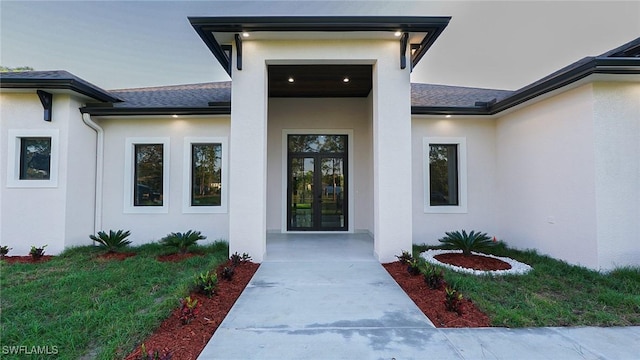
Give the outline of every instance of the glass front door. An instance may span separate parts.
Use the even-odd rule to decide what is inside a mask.
[[[346,169],[347,151],[347,135],[288,135],[288,209],[287,213],[288,221],[287,229],[297,231],[344,231],[348,229],[347,216],[347,174]]]

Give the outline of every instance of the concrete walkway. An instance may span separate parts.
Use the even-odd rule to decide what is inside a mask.
[[[269,234],[266,259],[201,354],[200,359],[475,359],[640,359],[640,327],[610,328],[544,328],[522,329],[489,328],[471,329],[437,329],[432,324],[406,295],[373,256],[373,240],[365,234],[333,235],[295,235]]]

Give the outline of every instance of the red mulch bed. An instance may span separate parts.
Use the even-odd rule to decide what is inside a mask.
[[[36,260],[34,260],[30,255],[28,256],[6,256],[2,258],[5,261],[9,264],[18,263],[41,263],[46,262],[52,259],[55,256],[49,255],[43,255],[40,259]]]
[[[130,257],[136,256],[136,253],[117,253],[113,252],[111,253],[107,253],[101,254],[97,256],[97,259],[104,260],[116,260],[120,261]]]
[[[426,316],[429,318],[436,327],[450,328],[471,327],[488,327],[492,325],[487,315],[478,309],[470,299],[464,299],[461,306],[461,315],[455,312],[447,311],[444,305],[445,296],[444,285],[442,288],[435,290],[430,289],[424,280],[422,275],[411,276],[407,270],[407,265],[397,261],[392,263],[382,264],[389,273]]]
[[[230,266],[229,262],[219,266],[216,270],[219,278],[218,288],[215,295],[210,298],[202,294],[191,293],[190,296],[197,299],[200,306],[198,315],[189,325],[183,325],[179,319],[179,311],[178,304],[172,313],[149,338],[143,341],[147,351],[158,351],[172,354],[172,360],[192,360],[197,358],[252,277],[260,265],[249,261],[236,266],[233,278],[230,282],[221,278],[221,271],[226,266]],[[139,345],[135,351],[128,355],[125,360],[136,360],[141,354]]]
[[[511,269],[511,265],[501,260],[495,258],[472,254],[468,256],[465,256],[461,253],[447,253],[438,255],[433,257],[438,261],[452,265],[479,270],[506,270]]]

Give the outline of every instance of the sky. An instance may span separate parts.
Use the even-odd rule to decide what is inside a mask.
[[[61,1],[14,1],[0,0],[0,65],[11,67],[30,66],[37,70],[66,70],[104,89],[113,89],[222,81],[228,80],[227,75],[188,22],[187,16],[326,15],[367,15],[452,16],[452,21],[411,74],[413,82],[514,90],[533,82],[583,57],[601,54],[640,36],[640,1],[392,1]]]

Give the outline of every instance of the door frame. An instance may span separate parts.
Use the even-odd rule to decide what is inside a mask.
[[[283,129],[281,140],[282,150],[281,157],[282,161],[281,166],[282,169],[281,174],[281,233],[287,233],[310,234],[317,233],[327,234],[334,233],[354,233],[354,221],[355,217],[354,210],[354,189],[353,156],[354,142],[353,129]],[[294,134],[305,135],[347,135],[347,171],[348,176],[347,183],[347,220],[347,231],[309,231],[287,230],[287,223],[288,193],[287,189],[288,181],[288,135],[296,135]]]

